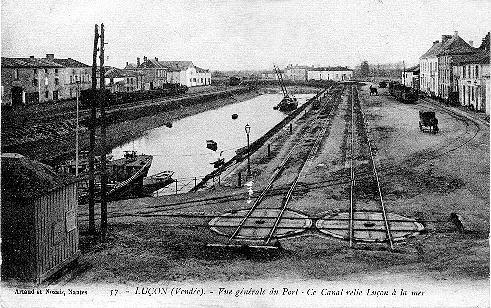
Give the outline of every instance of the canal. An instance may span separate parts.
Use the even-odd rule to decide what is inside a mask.
[[[220,158],[228,160],[234,156],[237,149],[247,145],[247,136],[245,132],[245,125],[250,124],[250,143],[259,138],[288,115],[272,108],[281,101],[282,95],[276,94],[265,94],[249,100],[232,104],[213,110],[187,117],[172,123],[172,127],[161,126],[147,131],[145,135],[113,149],[111,153],[114,159],[122,157],[125,150],[135,150],[139,153],[153,155],[153,163],[147,175],[151,175],[168,170],[174,171],[173,178],[178,180],[178,190],[183,193],[194,187],[195,177],[198,181],[206,175],[214,170],[213,162]],[[300,106],[315,94],[296,94]],[[218,147],[215,152],[206,147],[206,140],[214,140]],[[174,184],[158,193],[163,193],[167,190],[175,191]],[[232,119],[232,114],[238,114],[238,119]]]

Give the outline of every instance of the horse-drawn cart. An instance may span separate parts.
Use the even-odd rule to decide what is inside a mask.
[[[439,131],[438,124],[438,120],[435,115],[435,111],[421,111],[420,109],[419,114],[419,127],[422,132],[427,131],[432,133],[435,134]]]

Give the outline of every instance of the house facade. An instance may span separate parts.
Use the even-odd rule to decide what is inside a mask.
[[[110,93],[123,92],[131,92],[140,91],[143,83],[143,74],[135,71],[124,70],[116,68],[110,68],[105,72],[105,76],[106,88],[112,92]]]
[[[438,92],[438,54],[442,47],[442,43],[439,41],[434,41],[432,45],[429,50],[420,57],[420,90],[430,96],[437,96]],[[442,36],[442,39],[448,39],[448,36]]]
[[[456,87],[458,94],[458,98],[461,105],[466,106],[478,111],[484,112],[489,115],[490,113],[490,90],[491,86],[490,71],[490,54],[487,52],[472,55],[462,60],[453,67],[453,75],[457,78]]]
[[[353,75],[353,71],[346,67],[341,67],[330,67],[310,68],[307,72],[307,80],[324,80],[343,81],[347,81],[352,79]]]
[[[308,66],[288,65],[285,70],[285,79],[288,80],[296,82],[308,81],[308,70],[314,68]]]
[[[211,85],[211,73],[209,70],[200,68],[195,66],[192,61],[159,61],[158,58],[149,59],[145,56],[141,64],[139,57],[136,64],[127,63],[125,70],[142,73],[143,77],[141,88],[145,90],[162,88],[166,84],[177,84],[184,85],[188,87]]]
[[[447,100],[452,94],[453,86],[455,82],[453,78],[453,68],[454,59],[459,57],[459,56],[476,53],[477,49],[472,47],[471,45],[466,42],[459,36],[456,30],[453,36],[448,36],[446,35],[442,36],[442,46],[438,54],[438,97]]]
[[[401,78],[402,82],[405,86],[410,87],[415,89],[419,89],[420,79],[420,67],[421,66],[417,65],[404,70],[403,70]]]
[[[10,58],[2,57],[1,69],[2,84],[1,93],[3,105],[14,105],[14,106],[47,102],[73,98],[75,97],[77,88],[81,90],[88,89],[91,85],[90,67],[80,62],[70,58],[66,59],[58,59],[54,58],[54,54],[47,54],[45,58],[36,58],[32,56],[28,58]]]

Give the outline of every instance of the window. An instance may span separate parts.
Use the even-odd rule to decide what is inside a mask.
[[[465,64],[462,68],[463,70],[462,77],[465,78],[466,76],[466,67]]]
[[[35,79],[33,79],[32,84],[34,86],[38,86],[38,81],[35,77]]]
[[[55,85],[59,85],[59,79],[57,78],[55,78]]]
[[[471,100],[474,101],[475,97],[475,90],[474,89],[476,88],[472,87],[471,96],[472,97]]]
[[[71,88],[69,89],[70,97],[73,97],[73,91],[72,90],[74,89]]]
[[[14,79],[19,79],[19,69],[15,69],[14,72]]]
[[[34,75],[37,75],[37,69],[34,69],[33,72]]]
[[[70,76],[70,84],[74,83],[73,82],[73,76]]]
[[[475,77],[478,78],[479,76],[479,69],[477,65],[475,67]]]
[[[48,74],[48,69],[44,69],[45,74]]]
[[[49,97],[49,91],[45,91],[45,98],[48,99]]]
[[[56,67],[55,71],[55,74],[58,74],[58,69]]]

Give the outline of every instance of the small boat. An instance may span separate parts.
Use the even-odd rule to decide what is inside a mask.
[[[232,119],[237,119],[238,118],[238,114],[232,114]]]
[[[211,150],[216,151],[217,149],[217,143],[213,140],[207,140],[206,143],[207,141],[207,145],[206,147]]]
[[[124,158],[107,161],[106,171],[108,176],[107,189],[107,200],[116,200],[123,199],[127,197],[141,195],[143,183],[143,179],[147,174],[154,156],[141,154],[137,156],[136,151],[125,151]],[[83,204],[88,202],[88,158],[84,157],[79,161],[79,171],[83,171],[79,175],[81,180],[78,183],[78,189],[79,203]],[[96,158],[95,169],[95,197],[96,201],[100,201],[101,176],[100,169],[100,162]],[[71,160],[61,166],[61,171],[67,173],[75,174],[75,162]]]
[[[211,163],[212,165],[213,163],[214,168],[218,168],[224,164],[224,158],[221,158]]]
[[[143,180],[143,193],[146,194],[150,194],[155,191],[165,187],[173,182],[174,182],[174,180],[171,176],[175,173],[172,171],[163,171],[156,174],[149,176],[145,177]]]
[[[291,97],[287,95],[280,101],[280,102],[277,106],[280,111],[292,111],[298,108],[298,102],[296,98],[295,97]]]

